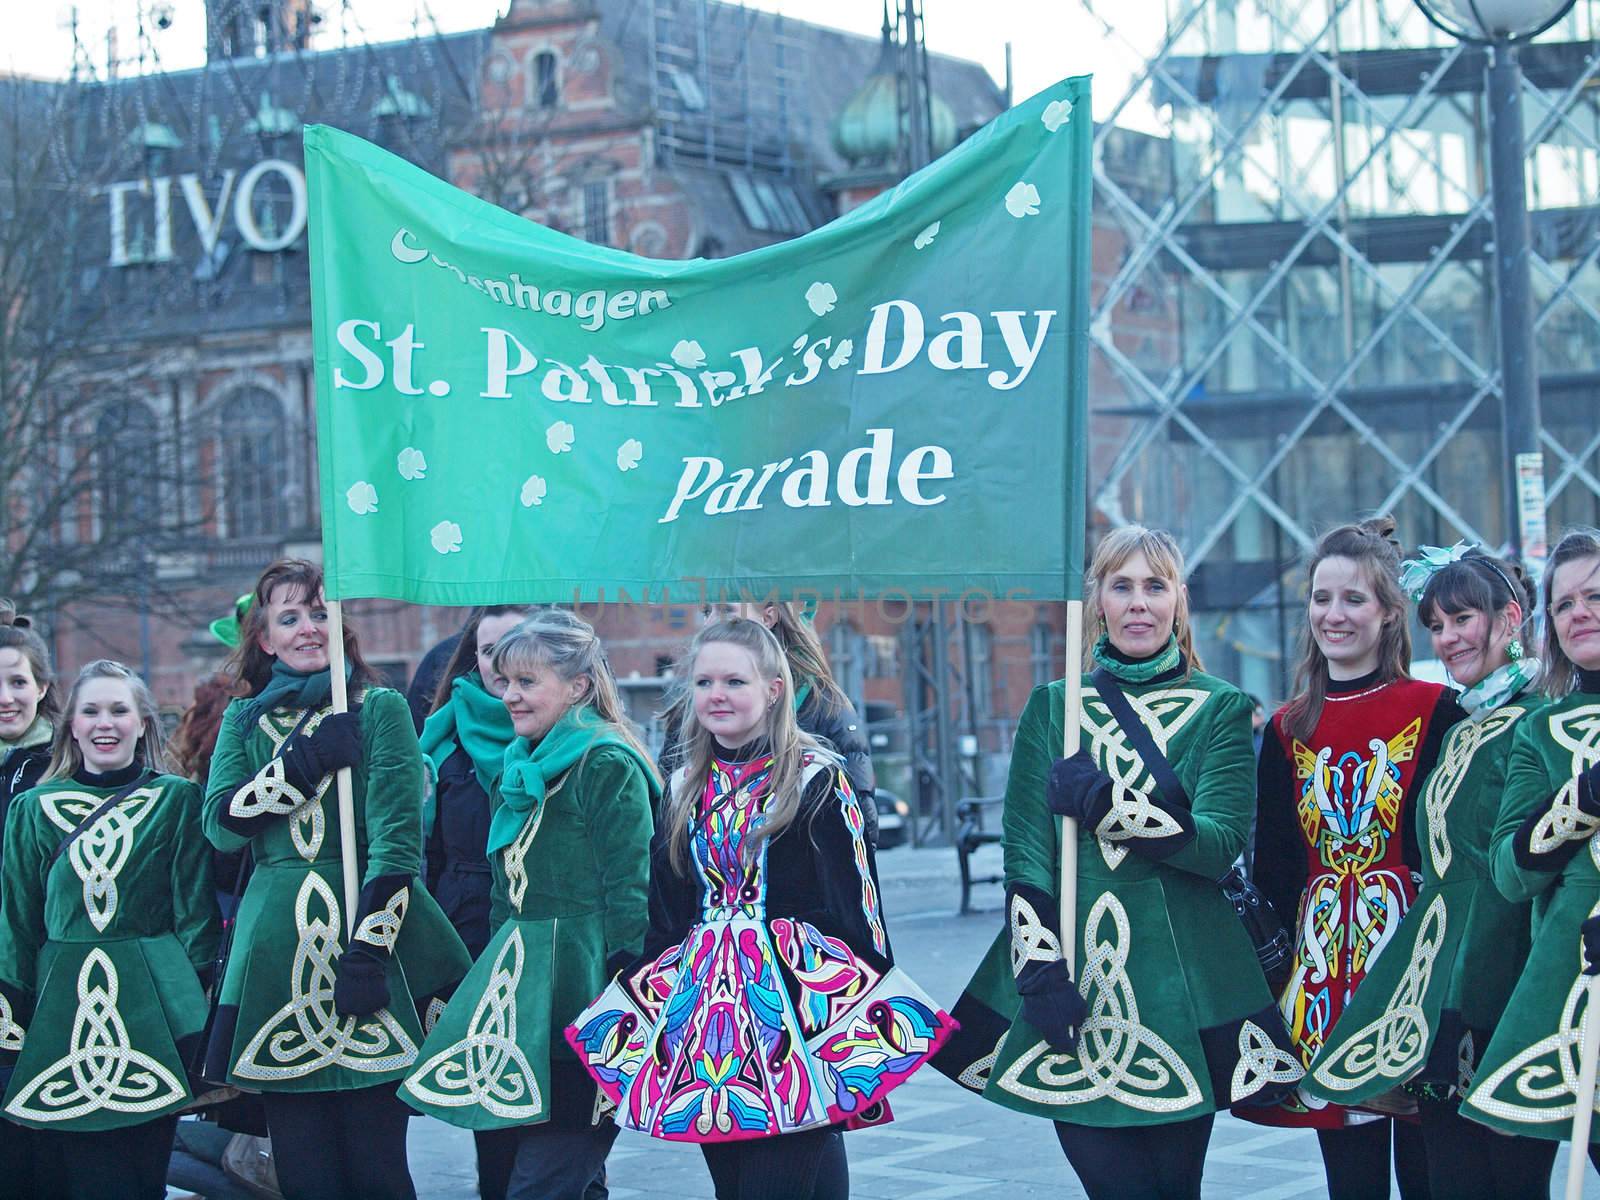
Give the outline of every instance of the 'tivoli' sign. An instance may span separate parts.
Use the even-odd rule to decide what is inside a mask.
[[[349,135],[319,126],[306,130],[323,514],[329,594],[453,604],[592,598],[607,591],[685,598],[712,588],[919,596],[973,588],[1054,598],[1076,594],[1082,547],[1090,123],[1087,80],[1067,80],[1007,114],[889,193],[806,236],[730,259],[666,263],[583,243],[490,206]]]

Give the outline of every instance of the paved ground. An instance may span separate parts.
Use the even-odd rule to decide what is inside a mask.
[[[1047,1124],[974,1098],[930,1069],[922,1071],[894,1094],[895,1122],[885,1128],[848,1134],[852,1195],[857,1200],[934,1200],[982,1195],[1004,1200],[1082,1197]],[[973,900],[987,911],[956,917],[959,893],[953,851],[898,848],[880,856],[884,900],[899,962],[937,999],[951,1004],[1000,925],[998,886],[976,888]],[[1205,1197],[1247,1200],[1287,1200],[1327,1195],[1315,1138],[1311,1133],[1263,1129],[1223,1115],[1217,1122],[1207,1161]],[[711,1200],[708,1179],[698,1151],[623,1132],[608,1160],[613,1200]],[[416,1121],[411,1134],[411,1161],[422,1200],[475,1200],[471,1135],[434,1121]],[[1600,1177],[1590,1172],[1586,1200],[1600,1200]],[[1557,1195],[1566,1170],[1564,1150],[1556,1169]]]

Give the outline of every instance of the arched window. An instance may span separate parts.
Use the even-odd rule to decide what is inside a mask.
[[[142,401],[131,399],[110,404],[100,415],[95,425],[95,443],[98,460],[100,535],[110,539],[136,531],[153,531],[160,523],[160,474],[169,458],[158,444],[158,423],[154,414]]]
[[[535,106],[542,109],[550,109],[558,107],[560,102],[560,90],[558,57],[555,52],[548,50],[538,52],[534,57],[532,79],[532,98]]]
[[[246,387],[232,394],[222,404],[217,413],[226,533],[230,537],[280,536],[288,526],[288,494],[291,480],[285,415],[278,398],[262,387]]]

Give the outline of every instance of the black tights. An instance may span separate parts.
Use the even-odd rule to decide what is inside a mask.
[[[278,1180],[285,1200],[416,1200],[408,1167],[406,1138],[409,1110],[397,1097],[394,1084],[349,1090],[320,1092],[267,1092],[263,1096]]]
[[[1390,1200],[1391,1139],[1394,1175],[1399,1183],[1401,1200],[1430,1200],[1428,1165],[1421,1127],[1412,1122],[1383,1118],[1334,1130],[1317,1130],[1331,1200]],[[1446,1195],[1439,1200],[1454,1200]]]
[[[1516,1200],[1531,1195],[1548,1196],[1553,1164],[1560,1142],[1503,1134],[1461,1116],[1454,1102],[1419,1101],[1431,1193],[1442,1200]]]
[[[1201,1180],[1214,1117],[1210,1114],[1188,1120],[1145,1126],[1104,1128],[1055,1122],[1055,1132],[1070,1164],[1090,1200],[1200,1200]]]
[[[831,1128],[750,1140],[705,1144],[700,1147],[713,1180],[717,1200],[849,1200],[848,1163],[841,1133]]]
[[[31,1200],[161,1200],[167,1194],[166,1176],[178,1119],[175,1115],[136,1125],[95,1132],[46,1131],[38,1136],[36,1163],[36,1189]],[[4,1132],[9,1134],[14,1128],[7,1125]]]

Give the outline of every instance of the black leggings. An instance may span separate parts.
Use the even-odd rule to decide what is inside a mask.
[[[166,1178],[177,1122],[175,1115],[140,1124],[98,1132],[47,1131],[38,1135],[34,1200],[161,1200],[167,1193]]]
[[[1431,1200],[1427,1159],[1421,1127],[1413,1122],[1384,1118],[1335,1130],[1317,1131],[1331,1200],[1390,1200],[1391,1139],[1394,1176],[1399,1182],[1401,1200]],[[1445,1194],[1439,1200],[1454,1200]]]
[[[1456,1103],[1424,1100],[1419,1102],[1431,1194],[1444,1200],[1515,1200],[1532,1195],[1545,1196],[1549,1193],[1551,1173],[1560,1142],[1503,1134],[1461,1116]]]
[[[833,1128],[742,1141],[702,1144],[701,1149],[713,1180],[716,1200],[849,1200],[848,1162],[841,1133]]]
[[[1055,1122],[1055,1132],[1070,1164],[1090,1200],[1200,1200],[1201,1180],[1214,1118],[1213,1113],[1187,1120],[1146,1126],[1122,1127],[1097,1127]]]
[[[398,1100],[394,1084],[342,1091],[290,1093],[272,1092],[263,1095],[279,1186],[286,1200],[416,1200],[408,1167],[406,1137],[409,1109]]]

